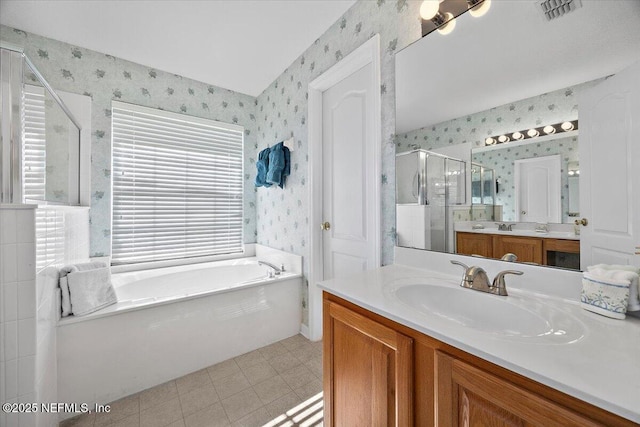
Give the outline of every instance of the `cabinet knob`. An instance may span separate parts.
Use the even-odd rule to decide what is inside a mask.
[[[576,219],[574,223],[576,224],[574,225],[578,225],[587,226],[588,224],[588,220],[585,218],[581,218],[583,219]]]
[[[321,224],[321,230],[325,231],[330,229],[331,226],[329,222],[325,222]]]
[[[523,210],[522,212],[521,210],[521,214],[523,215],[526,215],[527,213],[527,212]]]

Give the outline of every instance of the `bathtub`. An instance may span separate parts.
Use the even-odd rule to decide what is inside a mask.
[[[114,273],[111,277],[119,300],[116,304],[86,316],[63,318],[58,325],[58,397],[61,402],[95,404],[109,402],[297,334],[300,330],[301,312],[301,257],[262,247],[257,250],[257,257],[132,272]],[[267,278],[268,267],[257,264],[257,258],[279,265],[284,262],[287,271],[274,278]],[[75,415],[66,413],[63,419]]]

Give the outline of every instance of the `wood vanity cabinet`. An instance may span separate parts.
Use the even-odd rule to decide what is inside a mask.
[[[471,255],[479,255],[485,257],[494,257],[493,253],[492,236],[488,234],[474,233],[456,232],[456,250],[458,254]]]
[[[503,426],[586,427],[595,426],[606,427],[639,426],[634,423],[498,366],[325,292],[323,298],[323,353],[324,425],[330,427],[410,426],[441,427],[470,426]]]
[[[330,338],[324,341],[324,354],[331,354],[329,358],[324,358],[324,372],[331,372],[330,378],[324,380],[329,384],[329,399],[325,391],[325,425],[334,426],[412,426],[412,386],[411,375],[413,368],[413,340],[407,336],[334,302],[324,301],[324,330]]]
[[[543,259],[542,248],[542,240],[544,239],[516,236],[492,235],[493,251],[493,258],[500,259],[505,253],[514,253],[518,258],[518,262],[530,262],[540,264],[542,264]]]
[[[545,265],[557,265],[550,262],[549,252],[559,252],[569,254],[580,254],[580,241],[563,239],[517,236],[463,232],[456,232],[456,253],[466,255],[478,255],[491,258],[499,259],[507,253],[514,253],[518,258],[517,262],[527,262]]]

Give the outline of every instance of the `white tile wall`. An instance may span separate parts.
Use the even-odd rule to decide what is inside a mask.
[[[2,337],[2,349],[0,356],[0,394],[3,402],[15,402],[25,399],[33,394],[35,390],[34,376],[35,370],[36,337],[35,282],[35,255],[34,206],[20,205],[8,207],[4,204],[0,209],[0,282],[0,296],[2,311],[0,318],[0,329]],[[29,425],[30,420],[25,416],[21,425],[19,417],[2,413],[0,417],[0,424],[10,426]]]
[[[58,268],[66,264],[87,261],[89,251],[89,208],[51,207],[36,208],[23,205],[1,205],[0,210],[0,340],[2,346],[0,353],[0,402],[57,402],[57,390],[56,327],[59,316],[57,290]],[[0,426],[57,426],[57,414],[43,414],[14,416],[0,413]]]

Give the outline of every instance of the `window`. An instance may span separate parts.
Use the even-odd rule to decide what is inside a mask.
[[[46,143],[45,112],[45,97],[44,88],[25,84],[24,87],[22,108],[23,120],[22,119],[23,145],[23,164],[22,168],[23,174],[23,198],[26,200],[45,200]]]
[[[243,127],[113,101],[112,105],[113,193],[112,264],[118,264],[153,261],[242,252],[243,168]]]

